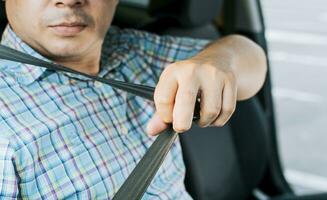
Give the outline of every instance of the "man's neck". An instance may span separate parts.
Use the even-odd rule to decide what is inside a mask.
[[[66,58],[62,57],[50,57],[50,59],[54,61],[54,62],[65,66],[80,72],[91,75],[96,75],[98,74],[100,70],[101,50],[101,45],[97,45],[96,47],[84,54],[79,56]]]
[[[100,56],[95,56],[93,57],[89,55],[86,57],[79,59],[66,61],[62,60],[53,60],[57,63],[65,66],[80,72],[91,75],[96,75],[99,73],[100,69],[100,58],[101,54],[98,55]]]

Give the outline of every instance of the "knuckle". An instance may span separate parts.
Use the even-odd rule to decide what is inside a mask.
[[[214,80],[221,76],[221,73],[219,69],[218,71],[218,68],[214,66],[209,64],[205,64],[203,67],[203,70],[205,70],[206,78],[209,79]]]
[[[227,80],[233,83],[236,81],[236,76],[233,72],[229,71],[227,72],[226,73],[226,80]]]
[[[162,73],[162,75],[170,75],[172,72],[173,74],[173,72],[175,69],[176,64],[171,64],[166,67],[165,68]]]
[[[174,62],[173,64],[171,64],[165,67],[165,68],[162,72],[159,79],[159,82],[160,84],[162,80],[168,77],[174,76],[173,75],[176,71],[178,68]]]
[[[219,75],[220,72],[217,67],[214,66],[210,64],[206,64],[205,67],[205,68],[209,74],[215,75],[215,76]]]
[[[187,90],[183,91],[182,96],[186,99],[191,100],[189,101],[193,101],[195,100],[197,95],[197,91],[193,89],[189,88],[190,89],[185,89]]]
[[[209,110],[205,110],[201,111],[202,118],[203,117],[207,119],[211,119],[217,117],[219,113],[217,112],[219,112],[217,108],[217,110],[215,109],[211,109]]]
[[[197,91],[193,89],[188,89],[187,91],[186,89],[186,93],[185,91],[186,95],[193,97],[195,97],[197,95]]]
[[[197,71],[197,67],[191,64],[189,64],[187,68],[187,70],[183,71],[183,74],[182,75],[187,79],[192,79],[196,77]]]

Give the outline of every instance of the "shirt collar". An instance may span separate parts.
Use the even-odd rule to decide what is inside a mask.
[[[17,81],[18,82],[27,85],[33,82],[41,76],[46,70],[46,68],[42,68],[33,66],[31,65],[2,60],[0,65],[0,69],[3,71],[8,73],[14,77]],[[38,58],[44,60],[48,61],[47,59],[42,56],[34,50],[19,38],[16,34],[10,27],[8,24],[2,36],[1,44],[5,46],[7,46],[11,48]]]
[[[15,78],[17,82],[24,85],[28,85],[32,83],[46,73],[47,69],[31,65],[20,63],[8,61],[0,60],[0,70],[9,74]],[[27,44],[13,31],[8,24],[2,36],[1,43],[2,45],[7,46],[11,48],[30,55],[45,61],[52,62],[37,52]],[[120,62],[117,56],[112,56],[112,54],[115,54],[115,47],[107,43],[111,42],[109,35],[115,32],[114,30],[109,30],[105,40],[102,48],[101,61],[100,71],[98,75],[100,78],[106,75],[117,67],[119,66]],[[84,76],[66,72],[59,72],[68,76],[82,80],[88,80],[90,79]],[[110,29],[115,29],[114,27]]]

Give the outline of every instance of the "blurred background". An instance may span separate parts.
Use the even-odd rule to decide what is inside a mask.
[[[267,29],[266,35],[269,47],[269,56],[271,65],[273,84],[273,91],[277,121],[278,131],[278,138],[282,162],[285,170],[285,174],[287,179],[298,193],[318,192],[327,191],[327,96],[327,0],[310,0],[305,1],[293,0],[261,0]]]

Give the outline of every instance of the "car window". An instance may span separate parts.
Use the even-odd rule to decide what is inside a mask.
[[[278,135],[281,156],[284,166],[286,178],[294,187],[296,191],[301,193],[312,192],[327,191],[327,161],[326,156],[327,148],[326,144],[327,140],[326,128],[327,116],[327,77],[327,2],[323,0],[302,1],[294,0],[262,0],[267,29],[266,35],[268,40],[271,68],[274,88],[273,89],[278,129]]]

